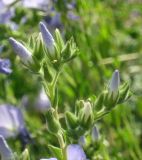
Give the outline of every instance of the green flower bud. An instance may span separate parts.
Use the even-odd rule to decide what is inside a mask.
[[[53,134],[57,134],[58,132],[61,128],[59,121],[55,119],[54,114],[53,116],[53,111],[50,109],[46,114],[48,128],[49,132],[51,132]]]
[[[94,118],[91,104],[89,103],[91,102],[84,102],[84,106],[80,111],[79,115],[79,119],[81,126],[85,128],[89,128],[93,123]]]
[[[67,127],[71,129],[75,129],[79,124],[78,123],[78,118],[75,116],[76,115],[70,112],[66,112],[65,116]]]
[[[84,107],[84,101],[82,100],[78,100],[77,102],[76,100],[75,110],[75,114],[78,115],[80,110]]]

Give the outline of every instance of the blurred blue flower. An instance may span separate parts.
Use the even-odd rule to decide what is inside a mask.
[[[117,92],[118,90],[119,84],[120,86],[120,81],[119,70],[115,70],[112,76],[109,86],[109,91],[112,92]]]
[[[40,22],[40,30],[44,41],[46,46],[51,54],[52,53],[54,52],[54,41],[53,37],[47,28],[44,23]]]
[[[5,138],[15,137],[17,136],[19,137],[22,144],[22,148],[24,148],[27,143],[31,140],[29,133],[26,128],[24,122],[23,116],[21,111],[20,109],[8,104],[4,104],[0,105],[0,135],[1,135]]]
[[[1,0],[0,3],[0,24],[4,24],[8,26],[13,29],[15,29],[15,27],[14,27],[16,24],[10,20],[15,16],[15,9],[12,7],[8,7],[8,4],[10,4],[10,1],[9,3],[7,2],[6,4],[6,0],[5,1],[3,0],[4,1]]]
[[[6,141],[2,135],[0,135],[0,159],[3,160],[12,160],[14,156],[13,155],[13,154]]]
[[[44,19],[47,24],[48,28],[52,29],[50,30],[55,30],[56,28],[61,29],[63,28],[63,25],[61,21],[61,14],[59,12],[55,12],[54,10],[50,12],[51,14],[46,16]]]
[[[9,74],[13,71],[10,69],[11,65],[10,60],[8,59],[0,59],[0,73]]]
[[[8,104],[3,104],[1,105],[0,106],[0,136],[1,134],[4,138],[13,137],[17,136],[25,127],[24,120],[23,121],[23,116],[20,109]]]
[[[23,7],[24,6],[28,8],[32,8],[46,10],[47,12],[47,8],[50,3],[51,3],[50,0],[29,0],[31,1],[27,0],[22,0]]]
[[[86,156],[81,146],[76,144],[70,144],[72,145],[68,145],[67,148],[66,153],[67,151],[67,160],[86,160]]]
[[[24,44],[22,44],[13,38],[11,37],[10,36],[9,41],[13,48],[16,54],[20,57],[23,62],[27,64],[27,63],[32,62],[32,53],[24,46],[22,45]]]

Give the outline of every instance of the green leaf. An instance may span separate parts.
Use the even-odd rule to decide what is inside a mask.
[[[62,150],[60,148],[50,145],[48,145],[48,147],[50,151],[53,155],[55,157],[59,160],[62,160],[63,158]]]

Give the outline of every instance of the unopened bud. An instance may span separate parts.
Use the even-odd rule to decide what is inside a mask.
[[[24,63],[32,62],[32,55],[30,51],[24,46],[19,42],[13,38],[11,37],[10,36],[9,41],[13,48],[15,52],[21,59]]]
[[[116,69],[112,76],[109,86],[109,92],[113,92],[113,93],[118,91],[118,88],[120,84],[120,80],[119,71],[117,70]]]
[[[61,128],[59,121],[56,119],[55,118],[53,114],[53,111],[50,109],[46,114],[47,121],[48,129],[52,134],[57,134],[58,132]]]
[[[95,125],[92,130],[92,136],[91,134],[92,138],[92,139],[94,142],[99,140],[100,137],[98,129]]]
[[[54,52],[54,41],[53,37],[47,28],[44,23],[40,22],[40,30],[44,41],[47,48],[51,54]]]
[[[81,124],[82,127],[87,128],[91,126],[93,122],[94,119],[93,116],[92,106],[91,106],[90,102],[84,102],[84,106],[80,111],[79,116],[79,120]]]

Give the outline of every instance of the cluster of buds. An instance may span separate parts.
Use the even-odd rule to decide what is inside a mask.
[[[90,129],[92,127],[94,119],[93,108],[92,104],[88,101],[81,100],[76,103],[76,109],[75,113],[69,112],[69,111],[65,113],[66,122],[68,133],[70,136],[75,137],[78,139],[80,138],[80,136],[84,135],[85,131]]]
[[[108,86],[97,98],[93,99],[89,99],[88,101],[84,101],[82,100],[77,102],[75,113],[67,112],[66,113],[66,122],[68,130],[69,133],[71,134],[74,129],[74,134],[72,134],[73,137],[77,137],[81,136],[81,133],[83,136],[85,130],[89,130],[94,124],[96,120],[101,118],[106,114],[110,112],[116,105],[122,103],[130,98],[131,94],[128,83],[123,84],[125,85],[120,86],[120,80],[119,71],[117,70],[115,70]]]
[[[27,46],[22,42],[17,41],[17,40],[12,37],[9,38],[9,41],[13,48],[15,53],[19,56],[21,60],[28,68],[29,69],[35,72],[39,72],[42,67],[43,72],[48,73],[47,69],[49,70],[50,66],[51,67],[57,70],[65,63],[71,60],[75,57],[77,56],[77,52],[78,50],[74,41],[72,37],[69,41],[68,40],[65,44],[59,30],[57,28],[55,31],[55,38],[53,38],[53,37],[49,31],[46,26],[43,22],[40,22],[39,27],[40,25],[40,33],[37,35],[32,35],[29,40],[29,42]],[[48,76],[51,77],[51,75]]]

